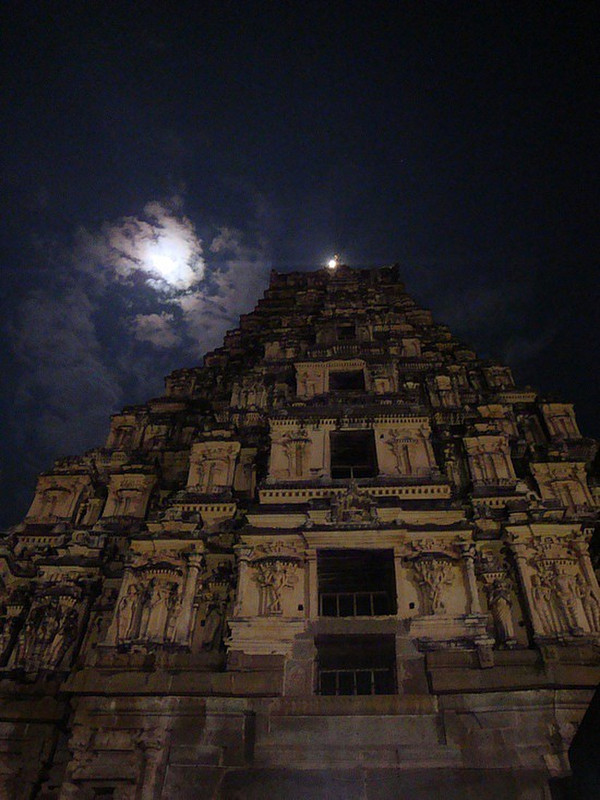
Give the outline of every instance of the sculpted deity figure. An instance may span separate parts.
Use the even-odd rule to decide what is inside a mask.
[[[72,608],[63,613],[60,622],[58,629],[49,647],[46,652],[45,659],[47,667],[58,668],[66,652],[75,639],[78,631],[79,623],[79,617],[77,611]]]
[[[564,626],[573,633],[578,633],[582,631],[579,619],[577,604],[577,600],[573,585],[573,577],[566,574],[556,566],[554,576],[554,584],[559,616]]]
[[[119,602],[117,609],[117,639],[119,643],[136,638],[135,622],[138,617],[138,604],[139,600],[137,587],[134,583],[130,583],[125,594]]]
[[[581,602],[589,627],[591,631],[600,631],[600,602],[593,589],[580,573],[576,578],[576,592]]]
[[[139,594],[140,612],[139,638],[144,640],[147,636],[154,600],[154,594],[155,580],[153,577],[149,583],[143,585],[140,590]]]
[[[282,592],[283,588],[292,587],[290,568],[279,561],[262,563],[257,565],[256,580],[261,589],[261,608],[260,613],[263,615],[277,615],[282,613]]]
[[[209,605],[202,636],[202,649],[211,651],[218,649],[221,639],[222,629],[226,605],[224,601],[219,601],[218,598],[213,598]]]
[[[488,597],[489,605],[493,620],[497,639],[500,644],[509,646],[515,643],[514,628],[512,616],[512,606],[509,587],[499,579],[495,579],[488,590]]]
[[[552,606],[552,588],[537,575],[533,575],[531,579],[532,594],[534,602],[534,607],[537,614],[541,632],[543,634],[550,634],[555,632],[556,626]]]
[[[443,588],[452,584],[451,566],[449,562],[438,559],[422,559],[414,562],[414,566],[417,576],[418,583],[421,587],[424,599],[425,613],[430,614],[444,613],[445,605],[442,598]]]
[[[181,609],[179,590],[179,585],[175,582],[171,582],[166,600],[166,619],[164,629],[164,641],[172,641],[174,637],[177,619]]]
[[[61,613],[60,609],[56,603],[52,603],[47,606],[41,618],[37,628],[37,643],[40,649],[48,647],[57,633],[59,628],[61,617]]]

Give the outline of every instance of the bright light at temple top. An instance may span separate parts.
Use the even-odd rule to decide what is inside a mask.
[[[328,261],[327,266],[330,270],[335,270],[339,263],[339,259],[337,255],[336,255]]]

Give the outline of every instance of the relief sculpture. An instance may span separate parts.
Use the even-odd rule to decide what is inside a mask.
[[[414,568],[421,591],[423,600],[423,613],[428,615],[444,613],[445,605],[443,597],[444,589],[453,583],[451,562],[442,559],[432,558],[430,559],[422,559],[414,561]]]

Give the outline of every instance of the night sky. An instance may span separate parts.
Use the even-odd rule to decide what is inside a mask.
[[[0,447],[1,527],[16,523],[27,510],[37,474],[59,457],[104,443],[110,412],[162,393],[163,376],[175,368],[196,365],[263,293],[271,269],[319,269],[334,252],[353,267],[399,263],[409,292],[484,356],[510,363],[519,382],[575,403],[582,431],[599,437],[598,322],[598,5],[593,3],[380,2],[207,2],[193,3],[3,3],[1,164],[2,214],[0,304],[3,428]]]

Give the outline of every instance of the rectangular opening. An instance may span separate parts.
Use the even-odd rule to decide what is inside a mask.
[[[351,341],[356,339],[356,329],[354,324],[344,324],[337,327],[337,335],[338,341]]]
[[[318,666],[318,693],[322,695],[371,695],[394,694],[396,690],[395,672],[396,666],[394,636],[332,636],[318,638],[316,642]]]
[[[397,611],[396,585],[393,550],[383,550],[347,549],[319,550],[317,556],[317,566],[320,610],[321,616],[337,617],[380,616],[394,615]]]
[[[335,479],[348,478],[362,478],[375,477],[377,473],[377,461],[374,434],[373,430],[354,430],[352,431],[331,431],[330,436],[331,464],[331,477]]]
[[[329,388],[330,392],[365,392],[365,386],[364,373],[362,369],[345,371],[331,371],[329,374]]]

